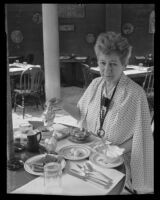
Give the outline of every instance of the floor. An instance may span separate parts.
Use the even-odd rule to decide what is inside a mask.
[[[16,112],[12,111],[12,115],[13,129],[18,128],[20,124],[25,122],[32,121],[42,121],[41,114],[42,116],[43,111],[40,105],[38,111],[36,107],[37,106],[28,106],[26,107],[25,116],[23,120],[22,114],[22,110],[18,108],[17,108]],[[76,104],[84,92],[85,89],[83,88],[77,87],[71,86],[73,87],[62,87],[61,90],[61,95],[62,99],[66,99],[64,100],[73,104],[73,105],[77,105]],[[123,189],[122,195],[126,195],[131,194],[128,191],[124,190]],[[62,110],[62,115],[64,114]],[[66,113],[65,114],[66,116]]]
[[[41,114],[42,116],[43,111],[40,105],[38,109],[37,109],[35,105],[31,106],[28,105],[27,107],[26,105],[25,116],[23,120],[22,113],[22,109],[21,109],[17,107],[16,111],[15,113],[13,109],[12,112],[13,129],[14,128],[18,128],[21,123],[27,122],[31,120],[34,121],[42,121]],[[73,104],[73,105],[77,105],[76,104],[82,95],[84,91],[84,89],[79,87],[75,87],[73,86],[71,87],[62,87],[61,90],[61,95],[62,99],[66,99],[64,100],[66,101]],[[63,111],[61,113],[63,116]],[[65,114],[66,116],[66,113]]]

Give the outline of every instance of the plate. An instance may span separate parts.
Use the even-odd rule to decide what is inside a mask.
[[[59,154],[63,155],[64,157],[65,158],[69,160],[81,160],[86,158],[89,157],[90,153],[90,151],[87,147],[80,145],[72,145],[64,147],[63,148],[59,150]]]
[[[111,163],[108,163],[103,160],[106,159],[105,156],[95,153],[95,155],[93,152],[89,158],[90,161],[94,164],[101,167],[106,168],[114,168],[120,165],[124,162],[123,157],[121,156],[115,161]]]
[[[60,59],[70,59],[72,57],[68,56],[60,56]]]
[[[34,163],[36,162],[34,161],[37,161],[41,159],[47,155],[45,154],[39,154],[41,155],[34,156],[25,161],[24,165],[24,169],[29,173],[31,174],[40,176],[43,175],[43,172],[36,172],[32,170],[31,164]],[[61,162],[62,169],[64,169],[64,168],[66,164],[65,160],[63,159]],[[52,155],[52,156],[54,155],[50,154],[48,155]],[[56,157],[56,155],[53,156]]]
[[[87,59],[87,57],[80,57],[76,56],[75,59],[82,60]]]

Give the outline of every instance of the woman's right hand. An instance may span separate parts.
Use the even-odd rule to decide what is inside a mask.
[[[62,109],[63,105],[63,100],[59,98],[53,97],[55,98],[51,98],[48,102],[53,106],[53,108],[57,109],[55,108],[59,109]]]

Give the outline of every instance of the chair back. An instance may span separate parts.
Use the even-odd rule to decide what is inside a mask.
[[[90,69],[89,65],[83,63],[81,64],[82,66],[82,70],[85,83],[84,86],[86,89],[91,82],[93,78],[93,76],[90,70]]]
[[[145,67],[146,63],[146,59],[145,56],[135,56],[135,65],[139,65],[141,62]]]
[[[143,88],[146,92],[147,94],[151,94],[149,93],[153,92],[154,88],[154,69],[152,66],[147,74],[146,72],[145,78],[143,84]]]
[[[24,61],[30,64],[32,64],[34,60],[34,55],[33,54],[29,54],[25,57]]]
[[[149,72],[146,74],[143,84],[143,89],[145,90],[149,106],[151,112],[152,110],[153,112],[154,106],[154,69],[155,68],[151,67]]]
[[[44,80],[44,76],[43,72],[40,68],[36,67],[29,67],[29,68],[22,72],[20,79],[20,89],[23,90],[24,93],[29,92],[40,92],[43,80]]]

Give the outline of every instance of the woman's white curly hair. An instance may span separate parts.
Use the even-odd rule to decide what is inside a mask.
[[[112,53],[115,53],[120,56],[119,57],[122,64],[123,65],[127,65],[130,57],[131,55],[132,48],[128,41],[125,37],[122,37],[120,33],[111,32],[107,32],[105,33],[101,33],[97,38],[94,48],[97,58],[101,52],[102,53],[106,55],[108,55]]]

